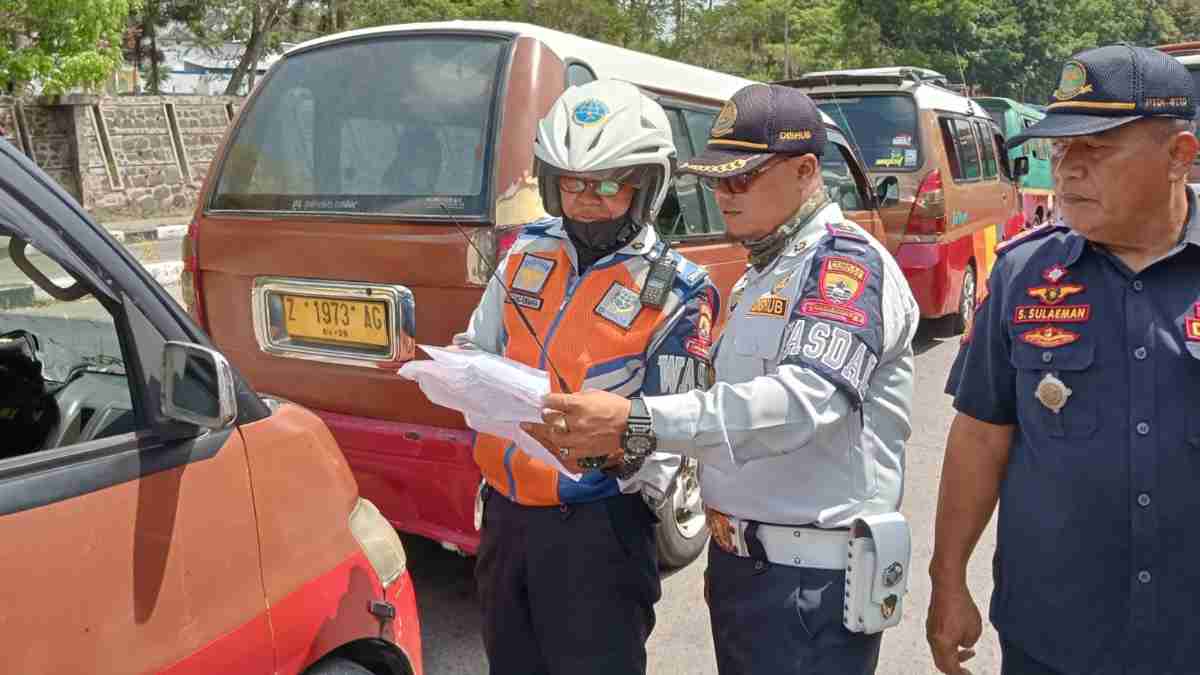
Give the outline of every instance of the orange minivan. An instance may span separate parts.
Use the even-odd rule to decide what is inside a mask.
[[[437,540],[450,549],[473,554],[478,544],[477,498],[482,478],[472,459],[473,433],[458,413],[432,404],[395,370],[414,353],[402,339],[415,328],[399,320],[413,307],[417,341],[440,346],[465,327],[495,264],[523,225],[544,216],[532,167],[536,124],[566,87],[601,77],[631,81],[663,106],[671,122],[680,162],[702,149],[724,100],[750,81],[538,27],[513,23],[458,21],[373,28],[330,36],[294,48],[279,59],[247,101],[211,168],[187,241],[184,287],[193,314],[257,387],[286,396],[311,408],[329,424],[367,496],[400,529]],[[724,296],[746,268],[744,249],[729,240],[713,197],[690,176],[678,178],[657,220],[660,233],[687,257],[706,267]],[[684,462],[671,498],[660,508],[659,556],[666,566],[682,566],[699,554],[707,538],[694,464]],[[882,232],[865,171],[846,140],[829,120],[830,145],[822,164],[830,191],[849,216],[873,232]]]
[[[11,145],[0,138],[0,537],[5,543],[0,575],[5,580],[0,625],[5,673],[360,673],[418,675],[423,671],[417,610],[403,547],[394,529],[360,493],[331,433],[316,415],[293,403],[257,395],[167,292],[54,181]]]
[[[949,333],[958,334],[967,327],[990,273],[996,244],[1025,225],[1017,180],[1022,168],[1010,165],[1001,130],[981,105],[953,90],[943,75],[927,69],[906,66],[808,73],[785,84],[806,92],[842,127],[863,156],[872,179],[881,183],[880,193],[889,198],[881,208],[888,246],[901,266],[925,319],[946,318],[938,323]]]

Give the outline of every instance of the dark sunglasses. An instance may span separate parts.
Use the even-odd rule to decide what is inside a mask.
[[[705,189],[715,192],[720,189],[733,194],[739,194],[747,192],[756,178],[780,163],[777,161],[769,160],[761,166],[749,172],[729,177],[700,176],[699,181]]]

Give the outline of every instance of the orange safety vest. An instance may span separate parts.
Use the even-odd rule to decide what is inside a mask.
[[[605,258],[590,267],[582,277],[576,276],[568,251],[569,239],[544,233],[544,228],[530,228],[539,234],[523,237],[506,257],[504,279],[568,387],[577,392],[586,388],[603,389],[627,395],[639,392],[646,367],[646,352],[660,332],[671,327],[666,323],[684,299],[681,287],[698,287],[709,282],[702,269],[685,260],[661,242],[643,246],[648,253]],[[474,447],[474,458],[489,485],[517,503],[532,506],[548,506],[568,502],[590,501],[618,493],[615,480],[598,473],[586,475],[577,483],[563,477],[549,464],[529,456],[509,440],[479,432]],[[551,391],[562,391],[543,354],[516,312],[510,299],[504,300],[503,325],[507,339],[501,355],[551,373]],[[668,255],[676,262],[673,290],[663,307],[643,306],[638,297],[657,256]],[[653,231],[635,241],[658,239]]]

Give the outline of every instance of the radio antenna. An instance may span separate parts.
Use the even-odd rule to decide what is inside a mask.
[[[487,267],[491,278],[499,284],[523,324],[543,354],[563,393],[573,393],[553,363],[551,357],[526,316],[521,306],[514,299],[511,292],[505,283],[499,277],[496,269],[473,241],[464,229],[453,216],[443,203],[439,205],[453,224],[479,258]]]

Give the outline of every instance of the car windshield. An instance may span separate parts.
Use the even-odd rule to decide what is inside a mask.
[[[221,210],[420,215],[442,214],[443,206],[457,213],[480,214],[486,212],[494,103],[508,42],[495,38],[432,36],[414,36],[352,42],[319,48],[285,58],[263,84],[262,90],[252,99],[224,161],[210,208]]]
[[[825,98],[817,101],[820,109],[834,119],[838,126],[845,130],[850,141],[856,145],[866,164],[868,171],[911,171],[920,166],[921,160],[917,136],[917,109],[912,97],[907,95],[870,95],[872,96]]]

